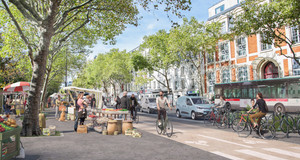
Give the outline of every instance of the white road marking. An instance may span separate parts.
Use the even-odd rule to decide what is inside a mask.
[[[191,144],[201,145],[204,146],[208,146],[206,141],[184,141],[184,143]]]
[[[198,136],[199,136],[210,139],[222,142],[226,143],[240,146],[246,148],[253,148],[253,147],[246,145],[241,144],[229,141],[217,138],[208,136],[198,134]]]
[[[263,148],[264,150],[276,153],[285,155],[297,158],[300,158],[300,154],[298,153],[293,152],[285,150],[274,148]]]
[[[233,160],[244,160],[244,159],[230,155],[217,151],[213,151],[215,152],[210,152],[220,156]]]
[[[263,141],[259,141],[247,140],[243,140],[244,143],[251,144],[265,144],[268,142]]]
[[[289,147],[291,148],[300,150],[300,147]]]
[[[240,150],[235,150],[235,151],[245,154],[253,156],[261,159],[270,160],[285,160],[287,159],[277,157],[270,155],[254,151],[246,149],[242,149]]]

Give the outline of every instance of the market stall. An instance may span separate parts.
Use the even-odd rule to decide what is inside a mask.
[[[101,109],[102,107],[102,91],[91,89],[81,88],[73,86],[67,86],[69,87],[65,87],[62,89],[68,91],[69,95],[72,95],[70,92],[70,91],[77,92],[86,92],[90,93],[95,94],[96,101],[97,103],[96,102],[96,107],[97,109]],[[75,101],[72,96],[71,97],[72,98],[74,105],[75,103]]]

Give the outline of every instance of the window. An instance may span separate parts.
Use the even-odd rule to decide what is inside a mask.
[[[186,100],[186,104],[188,105],[192,105],[192,103],[190,99],[188,97]]]
[[[225,22],[222,22],[221,31],[221,33],[226,33],[226,26]]]
[[[272,49],[272,44],[263,43],[264,39],[265,41],[267,37],[267,35],[263,34],[261,36],[261,49],[262,51]]]
[[[156,89],[156,82],[154,80],[153,85],[153,89]]]
[[[214,72],[209,72],[207,78],[208,76],[208,87],[209,93],[213,93],[214,90],[215,78]]]
[[[195,83],[194,79],[191,79],[191,89],[195,89]]]
[[[229,47],[228,42],[224,42],[226,43],[221,43],[219,46],[220,59],[221,61],[225,60],[229,60]]]
[[[207,63],[211,63],[214,62],[214,55],[212,54],[207,54]]]
[[[238,70],[238,81],[247,81],[248,79],[248,72],[247,67],[239,67]]]
[[[300,75],[300,66],[294,59],[293,61],[293,67],[292,65],[293,69],[293,75]],[[297,60],[300,61],[300,59]]]
[[[185,70],[184,66],[182,67],[181,68],[181,77],[184,76],[184,70]]]
[[[175,90],[178,90],[178,81],[175,81],[175,88],[174,86]]]
[[[237,49],[236,48],[238,56],[242,56],[246,55],[246,38],[244,37],[240,37],[238,38],[237,38],[236,43],[236,47]]]
[[[299,43],[300,41],[300,33],[298,29],[298,26],[293,27],[291,28],[292,34],[292,39],[294,42],[295,43]]]
[[[290,83],[288,86],[288,98],[300,98],[300,83],[296,83],[298,82],[294,83]]]
[[[178,69],[176,67],[175,72],[175,77],[178,77]]]
[[[222,83],[229,83],[230,81],[230,73],[229,69],[224,70],[222,72],[222,77],[221,75],[222,81]]]
[[[230,31],[232,27],[233,29],[234,25],[233,23],[234,23],[233,19],[234,21],[233,16],[229,16],[228,19],[228,30]]]
[[[183,79],[181,79],[181,88],[184,89],[185,89],[185,80]]]
[[[215,14],[217,14],[223,11],[224,9],[224,4],[222,5],[221,6],[216,8],[215,10]]]

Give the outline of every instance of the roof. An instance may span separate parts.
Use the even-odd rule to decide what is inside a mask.
[[[222,15],[233,10],[241,5],[241,3],[239,3],[235,5],[227,9],[226,9],[223,11],[215,15],[208,18],[207,21],[209,21],[213,19],[217,18]]]
[[[63,90],[78,91],[86,92],[91,93],[102,93],[102,91],[91,89],[81,88],[73,86],[67,86],[69,87],[64,87]]]

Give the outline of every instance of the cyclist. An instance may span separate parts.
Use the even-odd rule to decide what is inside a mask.
[[[253,107],[252,106],[253,110],[257,105],[259,110],[257,113],[256,113],[249,116],[250,119],[253,125],[253,128],[255,128],[259,127],[261,119],[265,116],[268,111],[268,110],[265,100],[263,98],[262,93],[258,92],[256,96],[257,100]],[[258,118],[257,123],[255,121],[254,123],[254,118]],[[252,109],[248,111],[249,114]]]
[[[218,114],[220,115],[224,115],[226,111],[225,105],[226,105],[225,97],[223,95],[221,96],[220,97],[220,102],[217,104],[216,104],[214,108],[215,108],[219,109]],[[223,122],[222,126],[226,125],[225,124],[225,122]]]
[[[165,121],[166,117],[166,107],[167,109],[166,103],[170,109],[171,111],[172,109],[169,102],[168,103],[168,99],[165,97],[164,96],[162,91],[159,92],[159,97],[156,98],[156,101],[158,113],[158,124],[161,125],[161,120],[160,122],[161,118],[160,118],[161,116],[160,115],[162,114]]]

